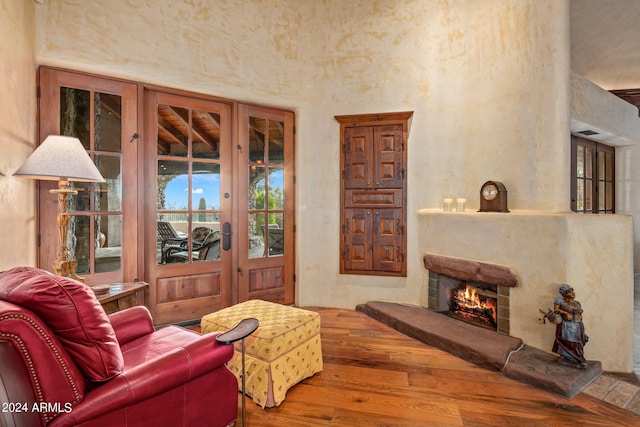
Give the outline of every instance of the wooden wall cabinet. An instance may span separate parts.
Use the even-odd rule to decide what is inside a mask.
[[[341,127],[341,224],[340,272],[344,274],[361,274],[406,276],[406,177],[408,125],[413,112],[335,116]]]

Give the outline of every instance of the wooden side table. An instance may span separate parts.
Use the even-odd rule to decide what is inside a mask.
[[[97,295],[97,298],[103,307],[106,313],[109,314],[131,307],[139,305],[144,305],[144,291],[149,287],[149,283],[139,281],[137,282],[109,284],[109,291],[102,295]]]

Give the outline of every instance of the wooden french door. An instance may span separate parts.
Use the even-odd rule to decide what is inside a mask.
[[[294,303],[295,238],[294,197],[294,115],[289,111],[245,105],[190,93],[145,88],[143,84],[42,67],[40,71],[39,130],[41,140],[51,133],[78,137],[106,180],[104,184],[78,184],[79,193],[70,204],[69,246],[78,260],[78,272],[89,285],[142,280],[150,282],[146,302],[158,324],[190,320],[239,302],[257,298],[287,304]],[[39,267],[50,269],[57,247],[57,199],[47,191],[56,184],[48,181],[39,184]]]
[[[254,299],[261,299],[291,305],[294,301],[295,275],[295,213],[294,134],[293,130],[294,116],[292,112],[246,105],[240,105],[238,109],[238,138],[236,167],[237,191],[237,234],[238,238],[237,267],[238,302]]]
[[[293,113],[242,105],[237,108],[237,138],[232,137],[231,104],[153,91],[145,93],[146,124],[146,217],[147,229],[145,247],[147,276],[152,284],[150,295],[156,323],[166,323],[197,318],[235,303],[257,298],[282,303],[292,303],[294,298],[294,280]]]
[[[229,235],[234,200],[232,196],[231,109],[230,104],[148,90],[145,94],[146,125],[145,182],[145,221],[148,225],[145,242],[146,268],[150,283],[150,300],[156,323],[167,323],[198,318],[231,304],[232,268]]]
[[[44,140],[48,135],[55,134],[78,137],[105,179],[105,183],[96,184],[82,183],[70,183],[79,193],[72,197],[69,206],[70,221],[67,245],[78,261],[77,273],[90,285],[102,283],[125,282],[142,279],[139,261],[143,252],[139,250],[138,203],[138,184],[137,164],[139,144],[136,138],[138,134],[137,85],[110,79],[42,67],[38,72],[39,88],[39,141]],[[53,181],[39,181],[38,201],[39,206],[38,221],[39,236],[38,267],[50,270],[58,245],[56,220],[57,197],[48,191],[58,185]]]

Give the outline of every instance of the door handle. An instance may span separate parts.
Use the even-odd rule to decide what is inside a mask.
[[[226,251],[230,250],[231,246],[231,224],[228,222],[224,222],[222,228],[222,249]]]

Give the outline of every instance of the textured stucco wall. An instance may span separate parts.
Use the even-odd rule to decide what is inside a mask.
[[[20,166],[36,146],[36,117],[35,10],[33,1],[0,1],[0,92],[1,96],[0,109],[0,166],[0,233],[3,243],[0,247],[0,271],[19,265],[35,265],[36,254],[34,181],[11,176]]]
[[[296,111],[297,223],[297,300],[298,304],[354,308],[357,303],[373,300],[421,303],[425,297],[427,273],[421,262],[430,230],[417,211],[422,208],[439,208],[444,197],[467,197],[469,210],[477,210],[479,186],[488,179],[498,179],[508,186],[510,209],[536,211],[542,216],[569,210],[569,82],[568,1],[548,0],[268,0],[227,0],[180,2],[169,0],[128,0],[122,8],[100,0],[55,0],[37,6],[37,62],[201,92],[229,98],[290,108]],[[339,127],[334,115],[414,110],[408,142],[408,274],[407,278],[339,275]],[[557,238],[557,232],[569,233],[557,223],[547,229],[544,218],[531,225],[550,251],[536,253],[535,262],[524,264],[518,273],[535,278],[536,286],[523,286],[523,296],[515,298],[514,307],[520,310],[528,300],[542,304],[555,297],[554,282],[572,281],[582,299],[589,293],[579,286],[590,286],[586,276],[592,265],[609,268],[614,279],[628,275],[628,263],[615,258],[619,253],[599,254]],[[547,337],[534,318],[525,317],[514,334],[547,350]],[[624,230],[596,220],[572,224],[572,232],[614,232],[625,238]],[[512,257],[526,235],[516,220],[504,232],[509,241],[504,250]],[[629,370],[631,355],[626,349],[617,356],[602,354],[603,367],[609,370]],[[467,227],[436,230],[451,246],[468,245]],[[482,251],[493,227],[480,215],[472,242]],[[538,273],[560,253],[570,265],[547,275]],[[631,278],[609,284],[611,292],[626,295]],[[618,327],[608,340],[591,346],[630,341]],[[619,306],[589,306],[590,311],[618,312]],[[604,339],[607,335],[596,331],[595,336]]]

